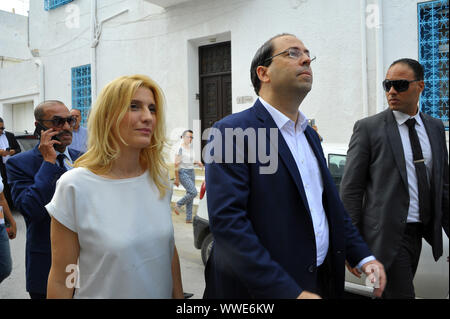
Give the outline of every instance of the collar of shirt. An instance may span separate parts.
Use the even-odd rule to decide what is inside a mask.
[[[304,132],[308,124],[308,119],[299,109],[298,114],[297,123],[295,123],[285,115],[271,105],[267,102],[261,97],[258,97],[260,101],[272,117],[275,123],[279,129],[281,129],[288,125],[295,128],[296,131],[299,130],[302,132]]]
[[[398,123],[399,126],[405,124],[406,121],[411,118],[415,118],[417,124],[421,126],[423,126],[423,122],[420,116],[420,112],[417,112],[417,114],[413,116],[411,116],[402,112],[394,110],[393,109],[393,113],[397,123]]]

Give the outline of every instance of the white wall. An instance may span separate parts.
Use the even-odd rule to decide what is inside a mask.
[[[98,4],[98,22],[126,9],[126,13],[104,23],[97,49],[97,94],[108,82],[121,75],[137,73],[146,74],[155,79],[164,90],[167,100],[167,119],[168,133],[177,128],[192,127],[193,121],[199,117],[199,103],[194,96],[199,93],[198,66],[198,46],[209,44],[209,38],[215,37],[217,42],[231,40],[232,68],[232,93],[233,113],[250,107],[253,103],[237,104],[238,97],[249,96],[256,98],[249,76],[250,63],[258,47],[269,38],[279,33],[286,32],[296,34],[318,58],[312,65],[314,76],[313,89],[303,103],[300,109],[310,118],[314,118],[325,141],[347,143],[351,135],[354,122],[363,117],[362,100],[361,37],[363,32],[367,35],[368,114],[375,114],[377,110],[376,91],[382,85],[376,81],[376,28],[361,28],[361,15],[360,0],[282,0],[278,1],[262,0],[192,0],[164,9],[143,0],[129,0],[125,1],[101,0]],[[46,98],[63,100],[70,108],[71,96],[71,67],[91,63],[90,0],[78,0],[53,10],[44,11],[41,1],[30,1],[30,49],[37,49],[45,68],[45,84]],[[417,57],[417,0],[391,0],[383,2],[381,26],[384,34],[382,43],[384,47],[382,71],[384,75],[391,62],[400,57]],[[376,4],[377,0],[367,0],[368,5]],[[0,100],[5,94],[0,85]]]
[[[31,55],[27,48],[27,17],[20,15],[7,12],[0,10],[0,57],[9,58],[13,58],[10,60],[24,60],[29,59]]]

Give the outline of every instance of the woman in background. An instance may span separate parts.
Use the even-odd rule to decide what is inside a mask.
[[[53,199],[46,207],[52,217],[51,226],[52,262],[48,283],[48,298],[129,298],[183,298],[179,259],[175,245],[171,216],[168,171],[163,159],[163,149],[166,144],[163,95],[158,85],[145,75],[121,76],[107,85],[100,94],[88,119],[88,151],[76,161],[75,168],[65,174],[59,179]],[[78,280],[69,280],[67,271],[78,271]],[[79,258],[79,271],[75,267]]]
[[[183,210],[182,206],[186,205],[186,223],[192,223],[192,210],[194,198],[197,196],[197,191],[195,185],[195,180],[194,163],[203,168],[203,164],[199,161],[194,161],[194,152],[192,146],[193,134],[193,130],[185,130],[181,136],[182,142],[175,158],[175,181],[174,183],[177,187],[181,183],[186,190],[186,195],[176,203],[175,212],[178,216]]]

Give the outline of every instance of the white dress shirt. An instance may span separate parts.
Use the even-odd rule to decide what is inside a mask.
[[[404,152],[406,167],[408,186],[410,200],[407,219],[407,223],[420,222],[419,211],[418,184],[414,162],[413,164],[413,155],[409,135],[409,130],[405,122],[411,118],[415,118],[416,122],[415,128],[418,136],[425,162],[428,180],[429,183],[432,170],[432,154],[431,147],[428,136],[419,112],[415,116],[411,117],[410,115],[397,111],[393,111],[398,127]]]
[[[298,119],[296,123],[283,114],[259,97],[260,100],[274,120],[289,148],[294,158],[301,177],[309,206],[315,234],[317,255],[317,266],[321,265],[325,259],[329,248],[329,228],[327,218],[324,210],[322,201],[323,187],[323,182],[318,162],[305,136],[304,131],[308,125],[306,116],[299,111]]]
[[[270,114],[279,129],[291,152],[294,158],[302,180],[311,214],[315,236],[317,256],[316,266],[320,266],[324,262],[329,248],[329,226],[322,200],[323,188],[323,180],[317,159],[311,147],[308,142],[304,133],[308,124],[308,118],[299,110],[298,115],[297,123],[295,123],[282,113],[266,102],[263,98],[259,97],[260,101]],[[369,256],[360,261],[357,266],[358,269],[367,262],[375,259],[375,256]]]
[[[5,133],[4,133],[0,135],[0,149],[5,150],[9,147],[9,143]],[[10,155],[5,155],[7,156],[3,156],[3,163],[7,163],[5,162],[9,159]]]

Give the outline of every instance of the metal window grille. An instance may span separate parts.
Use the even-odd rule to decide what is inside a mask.
[[[424,68],[424,74],[425,88],[421,95],[420,106],[422,111],[436,118],[440,118],[444,123],[447,130],[449,126],[448,111],[448,98],[449,88],[448,84],[449,66],[449,0],[438,0],[418,4],[419,53],[419,61]]]
[[[47,11],[51,10],[66,4],[73,1],[74,0],[44,0],[44,9]]]
[[[86,126],[87,117],[91,106],[91,64],[75,67],[71,69],[72,85],[72,108],[80,109],[82,118],[81,123],[82,126]]]

